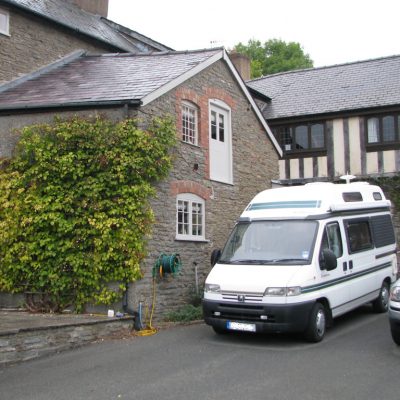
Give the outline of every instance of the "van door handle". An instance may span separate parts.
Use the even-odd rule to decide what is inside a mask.
[[[343,262],[343,271],[347,271],[347,262]]]
[[[349,269],[352,270],[353,268],[353,261],[351,261],[353,260],[349,261]]]

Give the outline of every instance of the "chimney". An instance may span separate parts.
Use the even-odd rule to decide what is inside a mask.
[[[229,55],[232,62],[236,68],[238,72],[244,81],[250,80],[251,74],[250,75],[251,70],[250,65],[250,58],[243,54],[235,52],[237,51],[232,51]]]
[[[83,10],[93,14],[99,15],[106,18],[108,14],[108,6],[109,0],[68,0],[73,3]]]

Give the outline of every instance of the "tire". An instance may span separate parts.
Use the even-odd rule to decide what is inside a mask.
[[[320,303],[316,302],[311,311],[308,325],[304,333],[304,335],[307,341],[315,343],[320,342],[324,338],[326,330],[327,322],[327,315],[325,307]]]
[[[378,298],[377,298],[372,302],[373,310],[377,313],[384,313],[388,311],[389,294],[390,290],[389,285],[385,280],[382,284],[379,294]]]
[[[396,324],[392,323],[391,324],[391,333],[393,341],[398,345],[400,345],[400,326]]]

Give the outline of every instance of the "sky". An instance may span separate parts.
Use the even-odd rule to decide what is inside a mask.
[[[345,63],[400,54],[400,0],[249,0],[245,1],[223,0],[109,0],[108,18],[135,31],[176,50],[191,50],[215,47],[224,47],[228,50],[240,42],[247,44],[250,39],[256,39],[263,43],[270,39],[278,39],[288,42],[296,42],[300,44],[305,54],[310,55],[315,67]]]

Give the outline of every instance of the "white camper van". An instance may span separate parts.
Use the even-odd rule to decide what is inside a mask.
[[[258,194],[245,209],[233,230],[222,252],[216,249],[212,256],[213,267],[206,280],[203,303],[204,320],[218,333],[229,331],[272,332],[303,332],[308,341],[317,342],[323,339],[326,329],[332,319],[365,303],[372,302],[375,312],[385,312],[388,307],[389,288],[397,273],[396,254],[396,241],[390,213],[390,201],[386,199],[380,187],[361,182],[344,184],[318,183],[266,190]]]

